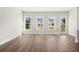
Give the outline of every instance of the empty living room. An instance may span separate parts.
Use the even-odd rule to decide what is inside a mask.
[[[79,36],[78,38],[79,34],[79,8],[77,7],[0,7],[0,52],[79,52]]]

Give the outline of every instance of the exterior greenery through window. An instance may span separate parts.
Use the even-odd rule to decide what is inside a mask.
[[[26,17],[25,23],[25,27],[26,29],[30,29],[30,25],[32,24],[30,24],[31,20],[31,17]]]
[[[64,17],[62,20],[61,29],[62,32],[65,32],[65,30],[66,24],[65,26],[66,21]]]

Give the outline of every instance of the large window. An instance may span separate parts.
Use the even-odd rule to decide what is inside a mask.
[[[55,26],[55,19],[56,21],[55,17],[51,16],[49,16],[48,21],[48,30],[51,31],[55,30],[56,29]]]
[[[60,25],[61,23],[60,28],[61,32],[66,32],[66,18],[65,17],[61,17],[60,20],[61,21]]]
[[[31,21],[32,17],[28,16],[26,16],[25,21],[25,29],[31,29]]]
[[[43,16],[37,16],[36,19],[36,30],[43,30],[44,23],[43,22]]]

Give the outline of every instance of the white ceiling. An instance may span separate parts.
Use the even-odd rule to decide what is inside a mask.
[[[73,8],[76,8],[74,7],[22,7],[21,10],[24,11],[68,11]]]

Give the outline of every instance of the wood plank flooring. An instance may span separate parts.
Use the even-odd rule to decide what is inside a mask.
[[[42,35],[36,34],[38,35],[23,35],[16,38],[15,39],[8,42],[0,46],[0,52],[78,52],[79,50],[79,44],[74,42],[75,37],[74,37],[70,35],[60,35],[56,34],[48,35]]]

